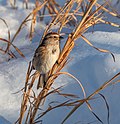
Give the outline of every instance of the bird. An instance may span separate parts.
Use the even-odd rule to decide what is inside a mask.
[[[51,33],[47,33],[43,39],[41,43],[35,51],[32,61],[32,65],[33,69],[37,70],[40,74],[38,81],[37,87],[38,88],[36,89],[43,88],[46,86],[46,82],[48,78],[49,71],[51,70],[53,66],[57,61],[59,57],[60,53],[60,40],[64,38],[59,34],[55,32],[49,32]]]

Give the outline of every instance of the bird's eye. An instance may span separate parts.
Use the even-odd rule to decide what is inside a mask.
[[[54,38],[57,38],[55,35]]]

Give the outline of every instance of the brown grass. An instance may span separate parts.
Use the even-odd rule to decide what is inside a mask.
[[[31,40],[32,38],[32,33],[34,32],[34,28],[36,20],[36,14],[43,6],[44,8],[44,6],[47,2],[48,1],[45,2],[42,4],[38,6],[26,17],[18,28],[18,29],[15,34],[14,34],[12,38],[11,39],[10,31],[9,27],[6,21],[2,18],[0,18],[0,20],[2,20],[8,30],[7,34],[8,32],[8,39],[3,39],[5,38],[0,37],[0,41],[1,41],[7,44],[7,45],[6,49],[0,48],[0,50],[3,54],[7,54],[11,57],[9,59],[13,58],[17,58],[17,56],[12,52],[11,47],[12,46],[18,53],[20,55],[23,57],[25,57],[21,50],[16,46],[12,43],[14,42],[16,38],[22,30],[24,26],[25,26],[27,22],[31,21],[31,25],[30,36],[29,36]],[[32,18],[31,20],[31,16],[33,16]]]
[[[107,23],[103,18],[102,13],[103,15],[103,11],[107,12],[112,15],[115,16],[117,15],[112,12],[111,12],[104,7],[109,4],[106,1],[103,5],[99,5],[96,0],[88,0],[87,4],[84,0],[76,0],[78,1],[72,0],[71,0],[65,3],[63,7],[59,7],[59,11],[52,7],[57,6],[57,2],[56,4],[54,0],[50,1],[45,1],[40,7],[33,10],[23,22],[15,35],[12,40],[12,43],[26,20],[27,20],[29,16],[33,15],[33,20],[34,22],[34,17],[36,13],[42,6],[46,7],[46,5],[49,9],[49,13],[56,13],[56,17],[55,15],[52,20],[49,24],[44,32],[42,39],[41,37],[41,42],[44,37],[51,29],[54,25],[60,24],[58,31],[59,34],[63,28],[68,24],[68,22],[74,19],[78,21],[77,18],[78,15],[81,16],[81,20],[80,20],[72,31],[68,36],[67,40],[62,50],[58,60],[58,63],[55,63],[49,74],[49,77],[47,81],[47,85],[42,89],[41,90],[38,95],[34,92],[33,86],[35,86],[35,81],[38,77],[40,74],[36,71],[33,75],[32,71],[32,67],[31,62],[29,63],[28,72],[27,70],[25,85],[23,91],[23,97],[21,105],[20,116],[16,123],[22,124],[23,123],[23,119],[25,119],[26,124],[33,124],[41,122],[41,117],[45,115],[48,112],[56,108],[66,106],[73,106],[73,108],[63,121],[62,124],[83,104],[86,103],[88,107],[97,119],[102,123],[102,120],[93,112],[92,108],[89,103],[89,100],[91,100],[95,98],[93,97],[108,86],[111,85],[113,80],[117,78],[120,74],[120,73],[119,73],[112,78],[112,79],[107,82],[106,82],[98,89],[95,92],[88,96],[86,96],[85,91],[81,83],[72,75],[66,72],[60,72],[66,65],[69,59],[69,55],[75,45],[75,41],[80,38],[83,38],[84,41],[97,50],[101,52],[108,53],[112,55],[114,62],[115,58],[113,54],[108,50],[100,49],[94,46],[91,42],[86,39],[83,35],[88,29],[89,27],[93,26],[102,22],[107,24]],[[68,94],[66,93],[64,94],[60,92],[61,87],[56,89],[51,90],[51,87],[57,77],[61,75],[62,74],[64,74],[69,76],[75,79],[80,85],[82,89],[85,98],[81,99],[73,100],[73,99],[77,97],[73,94]],[[54,93],[59,93],[61,96],[66,97],[70,97],[72,100],[66,100],[66,101],[62,103],[52,107],[48,107],[48,109],[39,116],[36,118],[37,113],[40,109],[40,105],[44,105],[44,103],[48,95],[53,94]],[[106,106],[108,105],[105,98],[102,94],[100,94],[101,96],[104,100],[106,104]],[[77,7],[73,10],[73,5],[77,3]],[[112,25],[113,26],[119,26],[119,25],[112,23],[108,23]],[[51,4],[53,5],[55,6],[51,6]]]

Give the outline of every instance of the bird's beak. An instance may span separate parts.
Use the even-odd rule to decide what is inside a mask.
[[[65,38],[62,36],[59,37],[61,41],[63,39]]]
[[[65,38],[63,37],[65,34],[65,33],[61,33],[59,39],[60,37],[60,41],[61,40]]]

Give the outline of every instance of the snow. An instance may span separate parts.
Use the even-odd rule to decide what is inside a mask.
[[[5,117],[0,116],[0,124],[12,124],[4,118]]]
[[[120,31],[117,29],[109,28],[105,29],[104,25],[99,25],[93,33],[90,31],[84,34],[91,43],[95,46],[99,48],[103,48],[111,51],[114,55],[116,60],[114,63],[112,56],[107,53],[101,53],[91,47],[81,39],[78,39],[74,48],[70,55],[72,59],[69,64],[65,67],[63,71],[66,71],[74,75],[78,79],[79,79],[84,87],[88,96],[92,93],[98,88],[106,81],[107,81],[120,71]],[[8,62],[9,56],[0,54],[0,113],[0,124],[7,124],[14,123],[17,119],[19,115],[20,106],[21,102],[22,94],[21,92],[16,94],[13,94],[23,88],[24,86],[25,77],[29,63],[33,56],[35,50],[39,43],[40,38],[38,34],[31,43],[28,38],[28,26],[26,26],[19,35],[16,39],[14,43],[24,54],[26,58],[19,57],[16,59],[12,59]],[[8,3],[4,6],[0,5],[0,18],[5,19],[10,28],[11,34],[11,38],[18,28],[22,21],[32,10],[27,10],[22,9],[22,4],[19,0],[19,6],[17,10],[11,9]],[[120,92],[119,88],[119,84],[116,84],[102,91],[108,102],[110,109],[110,124],[116,124],[120,122],[120,113],[119,109],[120,101],[119,96]],[[80,87],[78,83],[72,79],[67,76],[60,76],[56,81],[52,87],[56,88],[60,86],[65,85],[64,90],[65,93],[72,93],[76,94],[81,98],[83,98],[83,94]],[[76,123],[80,121],[82,123],[86,123],[90,122],[99,123],[85,105],[84,105],[74,113],[66,123],[67,124],[72,124]],[[43,119],[43,124],[53,123],[56,124],[60,123],[62,120],[71,109],[72,108],[64,108],[60,109],[57,109],[52,112],[48,113]],[[99,98],[90,102],[94,110],[105,124],[107,123],[107,112],[106,107],[103,100]],[[7,29],[4,23],[0,20],[0,37],[8,39]],[[46,105],[53,101],[58,101],[58,100],[62,101],[62,98],[56,95],[51,95],[46,101]],[[45,25],[43,21],[36,29],[40,29],[42,33],[45,28]],[[0,48],[7,45],[0,40]],[[34,7],[31,2],[30,7],[31,9]],[[117,23],[120,21],[116,19]],[[15,50],[12,48],[13,52]],[[18,54],[15,52],[16,56]]]

